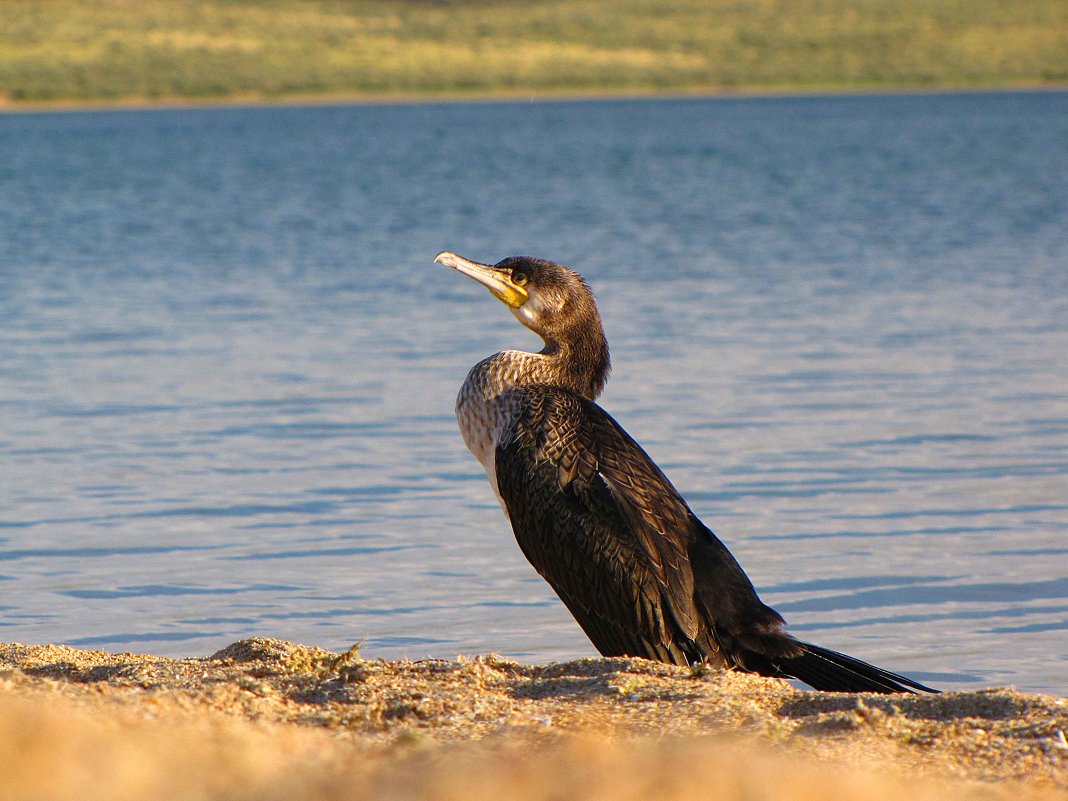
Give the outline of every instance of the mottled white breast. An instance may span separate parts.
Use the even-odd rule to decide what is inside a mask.
[[[504,351],[481,361],[471,369],[458,395],[455,410],[460,430],[466,445],[486,471],[489,482],[507,516],[508,512],[498,489],[495,464],[495,450],[508,429],[517,410],[515,398],[505,397],[505,393],[518,386],[539,383],[546,366],[546,359],[543,355],[519,351]]]

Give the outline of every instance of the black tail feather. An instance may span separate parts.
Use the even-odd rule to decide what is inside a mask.
[[[817,646],[801,642],[803,653],[799,656],[777,660],[769,660],[770,667],[780,676],[798,679],[817,690],[835,692],[913,693],[918,692],[938,693],[939,691],[908,678],[882,669],[847,655]]]

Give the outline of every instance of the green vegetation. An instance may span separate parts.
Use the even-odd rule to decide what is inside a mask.
[[[104,101],[187,98],[516,93],[675,90],[874,88],[878,87],[1032,85],[1068,83],[1068,2],[1057,0],[488,0],[0,0],[0,101]]]

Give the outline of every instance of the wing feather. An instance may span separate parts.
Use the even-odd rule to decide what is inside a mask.
[[[771,676],[796,677],[823,690],[891,692],[929,691],[926,686],[841,654],[798,641],[786,634],[781,616],[761,602],[747,576],[724,545],[697,519],[669,481],[633,439],[598,405],[570,391],[545,385],[512,390],[505,400],[515,412],[495,451],[496,480],[518,542],[530,562],[555,590],[598,649],[605,656],[633,655],[681,665],[702,661],[737,667]]]
[[[695,538],[694,524],[701,526],[672,485],[631,437],[598,405],[568,390],[543,385],[513,390],[508,401],[516,408],[511,424],[497,445],[495,457],[497,483],[521,549],[537,570],[553,586],[602,653],[639,655],[685,663],[708,656],[695,644],[703,625],[694,597],[694,578],[688,554]]]

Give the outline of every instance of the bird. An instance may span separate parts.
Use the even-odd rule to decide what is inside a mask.
[[[675,487],[636,441],[595,401],[605,386],[611,367],[608,345],[593,292],[582,275],[562,265],[530,256],[512,256],[490,266],[444,251],[434,260],[479,282],[544,342],[539,353],[507,349],[481,360],[469,371],[454,405],[464,443],[482,465],[524,556],[559,596],[602,657],[638,657],[681,666],[713,666],[802,682],[819,691],[893,693],[938,692],[918,682],[838,652],[796,639],[786,632],[784,617],[761,601],[749,577],[719,538],[695,515]]]

